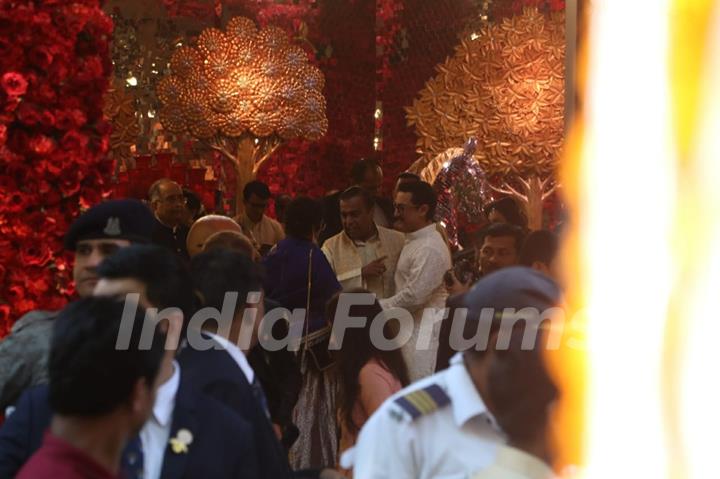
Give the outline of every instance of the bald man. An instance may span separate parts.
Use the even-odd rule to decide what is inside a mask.
[[[187,236],[187,240],[186,244],[188,253],[192,257],[202,252],[205,243],[209,237],[216,233],[226,231],[231,231],[243,234],[243,230],[239,224],[229,217],[218,215],[207,215],[197,220],[192,226]]]
[[[156,220],[152,235],[152,243],[168,248],[184,260],[189,260],[188,252],[186,246],[186,241],[188,233],[188,228],[184,223],[187,213],[186,199],[179,184],[167,178],[163,178],[153,183],[148,192],[149,201]]]

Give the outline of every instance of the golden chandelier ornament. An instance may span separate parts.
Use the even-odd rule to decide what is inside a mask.
[[[328,125],[323,94],[324,76],[318,68],[308,63],[308,57],[303,49],[291,43],[285,31],[276,26],[268,26],[259,31],[251,19],[236,16],[228,22],[224,32],[216,28],[209,28],[202,31],[198,38],[196,47],[182,46],[173,54],[170,64],[171,74],[159,81],[157,95],[162,105],[159,113],[161,123],[165,129],[177,134],[187,134],[208,144],[233,163],[237,176],[236,209],[241,207],[242,189],[246,183],[254,178],[261,165],[283,141],[299,138],[317,140],[326,133]]]
[[[564,77],[565,31],[563,13],[543,14],[535,8],[525,8],[523,13],[497,23],[488,23],[461,41],[453,56],[437,67],[439,74],[427,82],[419,97],[406,109],[408,124],[415,127],[418,138],[417,150],[422,156],[412,168],[418,172],[449,148],[462,146],[471,135],[478,138],[478,146],[475,158],[488,176],[501,175],[506,178],[504,185],[496,190],[513,196],[524,205],[531,229],[541,229],[542,201],[554,191],[553,174],[560,157],[564,132]]]

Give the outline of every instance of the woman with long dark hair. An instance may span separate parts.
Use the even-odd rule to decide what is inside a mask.
[[[338,388],[337,405],[337,415],[341,433],[340,444],[340,454],[354,445],[360,430],[369,417],[374,413],[387,398],[409,384],[408,371],[400,347],[389,350],[381,350],[372,341],[370,331],[374,320],[380,320],[383,310],[373,294],[363,289],[355,289],[342,293],[338,293],[329,301],[327,316],[341,322],[347,318],[337,317],[338,303],[342,294],[364,294],[373,296],[374,300],[371,304],[353,304],[349,309],[348,317],[358,317],[367,318],[364,328],[345,328],[341,346],[335,357],[335,380]],[[395,319],[384,324],[383,337],[389,339],[398,337],[399,321]]]

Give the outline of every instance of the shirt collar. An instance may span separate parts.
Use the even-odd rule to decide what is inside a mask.
[[[453,415],[457,426],[460,427],[473,418],[483,416],[487,422],[500,433],[500,429],[477,390],[467,370],[461,353],[456,353],[450,361],[450,366],[447,371],[447,385],[452,401]]]
[[[166,224],[158,218],[156,214],[155,217],[155,218],[158,223],[164,227],[174,232],[179,226],[177,226],[173,227]]]
[[[266,217],[266,216],[264,213],[261,218],[258,222],[255,222],[251,219],[249,217],[246,212],[243,215],[246,222],[252,225],[257,225],[264,222]]]
[[[437,227],[435,223],[432,223],[418,230],[413,232],[406,235],[407,240],[409,241],[417,239],[429,237],[432,233],[437,231]]]
[[[176,395],[178,390],[180,379],[180,367],[177,361],[173,361],[173,373],[170,379],[158,387],[153,410],[153,418],[163,427],[167,425],[171,419],[172,413],[174,408]]]
[[[367,244],[377,242],[379,241],[379,231],[376,225],[375,227],[375,231],[373,235],[369,239],[365,241],[354,240],[348,236],[346,232],[343,229],[343,234],[347,240],[351,243],[356,246],[364,246]]]
[[[252,384],[254,380],[254,371],[247,360],[246,356],[239,347],[223,337],[213,333],[207,333],[208,335],[225,349],[236,362],[246,377],[249,383]]]
[[[537,457],[514,447],[506,446],[500,446],[497,453],[495,463],[500,466],[509,470],[520,473],[524,477],[531,479],[549,479],[555,477],[551,468],[543,461]]]

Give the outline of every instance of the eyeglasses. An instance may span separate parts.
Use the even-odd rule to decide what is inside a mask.
[[[406,209],[410,208],[415,209],[419,208],[419,206],[407,204],[397,204],[397,203],[393,205],[395,211],[396,211],[401,214],[403,214],[404,213]]]

